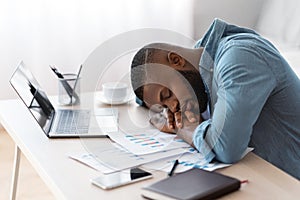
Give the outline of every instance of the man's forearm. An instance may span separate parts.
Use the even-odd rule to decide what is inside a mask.
[[[177,132],[177,135],[182,139],[193,147],[194,147],[193,138],[195,127],[185,127],[183,129],[179,129]]]

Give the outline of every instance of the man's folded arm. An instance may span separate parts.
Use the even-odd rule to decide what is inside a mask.
[[[203,122],[194,130],[193,142],[195,146],[200,152],[204,154],[208,162],[215,158],[219,161],[226,163],[233,163],[238,161],[247,147],[250,140],[253,127],[264,105],[276,84],[274,76],[267,63],[261,57],[256,50],[249,48],[245,48],[241,46],[236,46],[227,50],[219,61],[214,73],[218,73],[215,80],[218,84],[217,97],[217,101],[214,106],[214,111],[211,119]]]

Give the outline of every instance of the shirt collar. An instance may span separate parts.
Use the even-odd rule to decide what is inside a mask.
[[[248,33],[257,34],[256,32],[250,29],[245,28],[236,26],[234,25],[228,24],[224,21],[219,19],[215,19],[211,25],[208,30],[200,40],[196,43],[195,48],[198,48],[203,47],[204,49],[203,53],[201,57],[199,65],[204,69],[211,71],[213,70],[215,57],[217,51],[219,47],[219,44],[222,38],[232,35],[240,33]]]
[[[214,56],[216,52],[218,47],[218,43],[219,43],[222,37],[225,30],[227,24],[223,21],[219,19],[215,19],[211,25],[208,30],[200,40],[196,43],[195,48],[199,48],[202,47],[204,48],[200,61],[199,65],[208,71],[211,71],[214,65]]]

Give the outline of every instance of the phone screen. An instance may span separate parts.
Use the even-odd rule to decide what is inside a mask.
[[[104,189],[110,189],[124,185],[142,180],[147,179],[152,177],[152,174],[139,168],[131,168],[133,169],[125,170],[123,171],[101,176],[91,180],[93,184],[100,187]]]

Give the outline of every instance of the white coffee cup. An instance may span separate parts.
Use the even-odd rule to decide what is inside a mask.
[[[104,97],[107,101],[116,102],[120,101],[124,101],[127,96],[128,86],[126,83],[120,82],[109,82],[102,84],[102,88]]]

